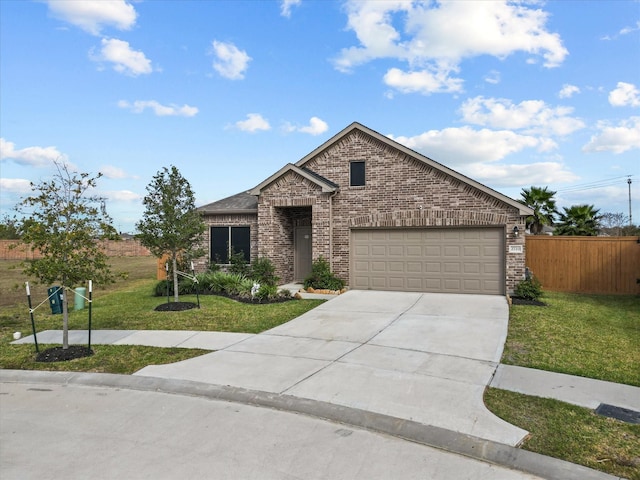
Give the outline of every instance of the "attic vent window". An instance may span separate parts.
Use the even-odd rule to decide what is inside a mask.
[[[365,186],[365,161],[354,161],[350,163],[350,186],[354,187],[357,186]]]

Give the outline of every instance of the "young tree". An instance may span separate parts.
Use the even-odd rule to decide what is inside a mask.
[[[195,258],[204,254],[199,246],[202,240],[202,236],[206,228],[201,216],[195,207],[194,194],[188,181],[184,179],[176,167],[172,165],[170,169],[165,167],[154,176],[152,181],[147,187],[148,195],[144,197],[145,212],[141,221],[136,224],[139,234],[136,235],[142,245],[146,247],[158,258],[168,255],[172,266],[174,291],[174,299],[177,303],[179,299],[177,265],[178,257],[185,259]]]
[[[57,172],[50,181],[43,181],[38,184],[31,183],[33,195],[23,199],[15,209],[24,216],[16,224],[22,242],[41,252],[41,258],[25,261],[25,275],[35,275],[43,283],[51,284],[59,282],[62,288],[63,299],[63,349],[68,349],[68,304],[66,290],[80,283],[91,280],[104,284],[114,280],[107,262],[108,258],[100,244],[101,240],[118,238],[117,232],[111,224],[111,219],[106,211],[103,198],[90,193],[96,185],[101,173],[94,177],[87,173],[72,172],[67,164],[55,161]]]
[[[568,208],[563,206],[564,213],[560,213],[560,220],[556,226],[555,235],[591,236],[596,236],[598,232],[600,216],[598,214],[599,210],[592,205],[583,204],[585,205],[575,205]]]
[[[537,235],[541,233],[544,225],[554,225],[554,217],[557,213],[554,196],[557,192],[548,190],[547,187],[542,188],[533,186],[529,189],[523,189],[521,193],[522,198],[519,202],[533,209],[535,214],[526,218],[527,226],[530,230],[532,234]]]

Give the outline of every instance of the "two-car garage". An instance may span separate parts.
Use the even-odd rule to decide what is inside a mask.
[[[505,266],[504,227],[461,227],[457,228],[439,228],[353,229],[351,233],[350,282],[351,288],[362,289],[451,293],[494,294],[505,294]]]

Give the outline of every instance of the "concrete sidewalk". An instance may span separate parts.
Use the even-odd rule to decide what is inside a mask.
[[[595,409],[601,404],[612,405],[640,412],[640,387],[621,384],[516,366],[500,364],[490,382],[490,387],[546,398],[550,398],[591,409]],[[136,330],[93,330],[92,335],[92,345],[139,345],[161,347],[195,348],[214,351],[229,348],[255,335],[253,334],[221,332]],[[38,342],[44,344],[62,344],[62,330],[47,330],[37,333]],[[69,344],[86,344],[88,340],[88,330],[73,330],[69,332]],[[33,335],[12,342],[12,344],[33,344]]]
[[[505,297],[462,295],[445,295],[414,293],[352,291],[339,296],[287,323],[258,335],[235,333],[183,331],[92,331],[92,344],[124,344],[210,349],[212,353],[169,365],[148,366],[132,376],[0,372],[8,382],[70,382],[74,384],[205,396],[223,400],[291,411],[373,430],[496,464],[518,469],[546,478],[611,478],[571,464],[534,457],[516,448],[527,432],[503,421],[487,410],[483,402],[483,393],[487,385],[573,402],[606,403],[636,410],[640,388],[623,386],[617,388],[594,381],[499,365],[507,330],[508,310]],[[38,333],[38,343],[60,343],[62,334],[59,330]],[[87,344],[87,331],[72,331],[69,343]],[[27,337],[13,343],[33,343],[33,338]],[[560,388],[563,381],[570,387]]]

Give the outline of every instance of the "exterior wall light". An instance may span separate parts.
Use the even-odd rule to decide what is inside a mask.
[[[519,229],[517,225],[513,227],[513,233],[514,237],[518,237],[519,233]]]

